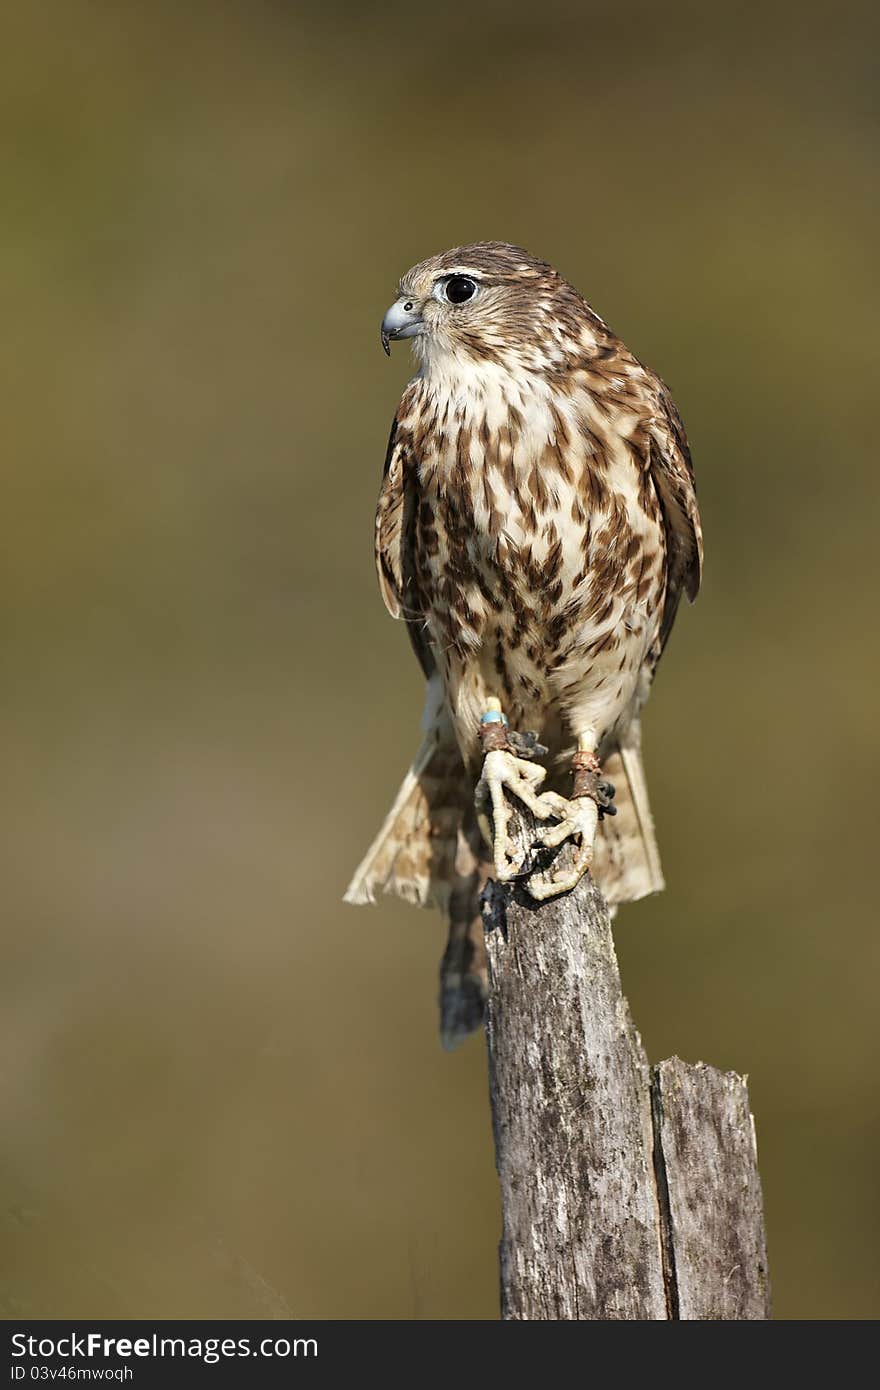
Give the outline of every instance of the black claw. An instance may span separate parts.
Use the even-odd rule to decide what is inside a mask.
[[[508,740],[513,751],[520,757],[528,759],[543,756],[548,752],[548,748],[541,744],[535,731],[520,732],[513,730],[508,730]]]
[[[606,780],[599,780],[596,784],[596,798],[600,820],[605,816],[613,816],[617,814],[617,807],[612,804],[616,793],[616,788],[612,783]]]

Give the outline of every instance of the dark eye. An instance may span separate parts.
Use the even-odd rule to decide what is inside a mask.
[[[476,283],[468,277],[462,276],[452,276],[446,283],[445,289],[446,299],[453,304],[462,304],[473,298],[477,289]]]

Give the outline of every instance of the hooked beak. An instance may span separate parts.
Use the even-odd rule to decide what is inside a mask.
[[[418,304],[411,298],[401,297],[388,310],[383,319],[380,334],[381,342],[386,355],[390,355],[390,341],[415,336],[423,331],[423,322]]]

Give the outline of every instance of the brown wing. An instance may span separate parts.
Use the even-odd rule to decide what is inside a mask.
[[[661,628],[661,645],[665,645],[672,627],[682,592],[693,602],[700,588],[703,553],[701,524],[695,488],[693,468],[686,433],[677,409],[665,384],[657,378],[659,411],[651,441],[651,472],[664,519],[667,551],[667,592]]]
[[[415,582],[414,543],[417,479],[409,432],[401,428],[396,416],[391,429],[375,522],[375,557],[380,590],[385,605],[392,617],[405,619],[412,644],[426,677],[430,677],[435,668]]]

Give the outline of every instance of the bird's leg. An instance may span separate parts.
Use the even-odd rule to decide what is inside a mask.
[[[488,698],[480,725],[480,736],[484,757],[482,772],[474,794],[478,817],[483,826],[491,813],[491,833],[486,837],[492,846],[495,879],[507,883],[522,871],[523,864],[510,833],[510,822],[515,813],[506,798],[506,792],[519,801],[539,820],[547,820],[557,813],[548,798],[539,795],[537,790],[546,775],[546,769],[518,753],[530,754],[545,751],[532,736],[511,734],[497,698]]]
[[[594,731],[588,730],[579,735],[577,750],[572,760],[573,787],[570,800],[549,791],[541,798],[545,805],[551,802],[555,814],[560,817],[559,823],[544,831],[538,838],[538,843],[548,848],[557,848],[569,839],[575,841],[574,857],[569,867],[558,874],[534,874],[526,885],[532,897],[540,901],[572,890],[591,866],[598,823],[603,816],[617,814],[613,802],[615,791],[613,785],[600,778],[601,767],[595,751],[597,741]]]

